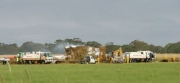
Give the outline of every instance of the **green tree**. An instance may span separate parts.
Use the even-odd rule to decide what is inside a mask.
[[[133,47],[130,45],[123,45],[122,48],[123,52],[130,52],[134,51]]]
[[[103,45],[101,45],[101,44],[95,41],[89,41],[85,43],[85,46],[89,46],[93,47],[98,48]]]
[[[31,41],[23,43],[21,47],[20,46],[20,51],[27,52],[40,51],[48,51],[48,49],[46,49],[45,45],[38,43],[34,43]]]
[[[149,48],[148,44],[142,41],[136,40],[133,41],[128,45],[132,46],[133,50],[134,51],[145,50],[149,50]]]
[[[68,45],[84,45],[84,41],[83,43],[80,38],[75,38],[71,39],[67,39],[63,40],[59,39],[54,42],[55,44],[55,46],[53,46],[53,50],[50,51],[54,51],[52,52],[56,54],[60,54],[64,53],[65,49],[63,48]]]
[[[108,53],[116,50],[119,49],[120,46],[118,45],[106,45],[106,53]]]
[[[8,44],[0,43],[0,52],[1,56],[3,54],[17,54],[19,50],[19,49],[17,45],[18,44],[13,43],[15,44]]]
[[[0,53],[1,55],[5,53],[5,51],[4,46],[7,44],[1,43],[0,44]]]
[[[164,47],[166,48],[166,52],[171,53],[180,53],[180,42],[176,42],[178,43],[174,43],[168,44]]]
[[[161,46],[155,46],[151,44],[149,46],[149,50],[156,53],[164,53],[164,48]]]
[[[6,54],[18,54],[19,50],[19,46],[18,48],[17,44],[13,43],[15,44],[8,44],[7,46],[7,50]]]
[[[169,43],[164,47],[164,51],[167,53],[171,53],[169,52],[170,46],[174,43]]]

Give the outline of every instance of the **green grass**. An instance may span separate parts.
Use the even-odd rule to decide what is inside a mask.
[[[65,64],[35,65],[11,65],[11,71],[12,69],[11,73],[7,65],[0,65],[0,73],[1,79],[0,83],[180,83],[180,63],[175,62],[173,63],[139,63],[119,64],[69,64]]]

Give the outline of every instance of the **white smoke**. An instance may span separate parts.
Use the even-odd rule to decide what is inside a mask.
[[[75,44],[64,41],[63,41],[57,45],[56,46],[54,49],[56,52],[57,50],[59,54],[65,54],[65,47],[68,46],[72,46],[70,47],[75,46],[84,46],[84,44],[77,43]]]

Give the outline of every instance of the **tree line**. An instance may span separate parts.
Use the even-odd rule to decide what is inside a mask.
[[[92,41],[84,42],[79,38],[74,38],[72,39],[67,39],[63,40],[59,39],[54,41],[56,42],[52,43],[45,43],[43,44],[39,43],[35,43],[31,41],[24,42],[21,46],[18,46],[15,42],[14,44],[10,44],[0,43],[0,55],[17,54],[20,52],[24,52],[41,51],[49,51],[53,53],[54,54],[60,54],[64,53],[64,47],[68,45],[83,45],[88,46],[95,47],[97,48],[101,46],[105,46],[106,48],[106,53],[108,53],[112,51],[114,51],[122,47],[123,52],[129,52],[143,50],[150,50],[156,53],[180,53],[180,42],[174,43],[169,43],[164,47],[160,46],[156,46],[152,44],[149,44],[145,42],[139,40],[135,40],[128,44],[124,45],[114,45],[113,42],[109,42],[104,45],[101,44],[96,41]]]

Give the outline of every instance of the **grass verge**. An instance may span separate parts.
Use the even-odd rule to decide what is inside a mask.
[[[179,83],[180,81],[180,63],[174,62],[173,63],[169,62],[167,63],[141,63],[121,64],[71,64],[60,64],[40,65],[11,65],[12,70],[13,82],[14,83]],[[11,76],[9,71],[8,70],[7,66],[1,65],[0,68],[3,68],[0,70],[1,80],[3,79],[6,83],[11,83]],[[22,71],[26,71],[23,74]]]

